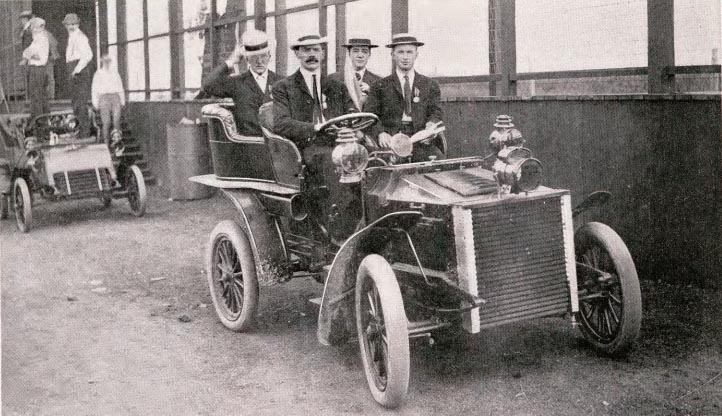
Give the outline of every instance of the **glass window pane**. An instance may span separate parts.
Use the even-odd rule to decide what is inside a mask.
[[[275,11],[275,0],[266,0],[266,12],[270,12]]]
[[[128,85],[128,90],[145,90],[145,71],[144,48],[143,41],[137,41],[135,42],[131,42],[127,44],[127,63]]]
[[[388,48],[383,47],[391,41],[391,0],[360,0],[346,4],[347,37],[350,38],[358,37],[371,39],[373,43],[381,46],[372,50],[368,65],[369,70],[381,76],[390,75],[391,61]]]
[[[336,26],[335,22],[336,16],[336,6],[329,6],[327,9],[327,36],[328,40],[327,57],[327,75],[336,72],[336,57],[337,51],[335,46],[336,44]]]
[[[297,13],[294,13],[287,15],[287,34],[289,42],[289,46],[301,36],[309,34],[318,34],[319,30],[318,21],[318,9],[313,9]],[[288,54],[288,74],[295,72],[299,67],[299,62],[295,55],[294,51],[289,48],[287,52]]]
[[[419,56],[414,67],[421,73],[428,76],[462,76],[488,74],[488,0],[446,0],[443,7],[439,7],[438,1],[430,0],[410,0],[409,5],[409,32],[426,44],[419,48]]]
[[[149,35],[153,35],[165,33],[169,32],[169,21],[168,2],[164,0],[159,1],[157,0],[147,0],[148,24],[148,31]]]
[[[155,91],[150,93],[150,101],[169,101],[171,100],[171,96],[170,91]]]
[[[542,2],[535,0],[517,0],[516,8],[517,72],[535,72],[647,66],[647,0],[587,0],[583,2],[571,2],[567,0],[549,0]]]
[[[205,43],[203,37],[203,31],[196,31],[192,32],[188,32],[184,34],[184,62],[185,88],[191,89],[197,93],[201,86],[202,68],[202,64],[203,60]]]
[[[128,94],[128,100],[131,101],[144,101],[145,99],[145,93],[143,92],[132,92]]]
[[[246,14],[247,16],[251,16],[254,15],[255,11],[254,10],[255,4],[255,0],[245,0],[245,6]]]
[[[183,28],[189,28],[204,25],[210,14],[210,0],[183,0]]]
[[[138,39],[143,37],[143,0],[126,0],[126,27],[127,39],[130,40]]]
[[[685,65],[701,65],[720,64],[720,54],[722,38],[720,15],[720,0],[674,0],[675,64],[680,66]]]
[[[148,44],[149,52],[149,65],[150,89],[157,89],[170,88],[170,45],[168,36],[150,39]]]
[[[223,15],[225,13],[227,5],[227,0],[216,0],[216,11],[219,16]]]
[[[286,9],[290,9],[296,7],[302,6],[314,3],[317,3],[317,0],[286,0]]]
[[[116,4],[116,0],[106,0],[107,9],[108,41],[109,45],[117,42],[117,27]]]

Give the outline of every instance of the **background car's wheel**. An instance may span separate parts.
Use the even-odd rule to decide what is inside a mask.
[[[627,248],[622,239],[609,227],[600,223],[588,223],[575,232],[575,248],[577,261],[598,269],[609,274],[610,278],[604,279],[583,279],[580,274],[578,279],[579,297],[579,311],[578,316],[581,330],[585,337],[596,349],[611,355],[622,355],[629,350],[639,335],[642,315],[642,304],[639,283],[635,265]]]
[[[32,224],[32,206],[29,189],[26,180],[20,177],[15,179],[15,182],[13,188],[13,202],[16,219],[16,223],[19,230],[24,233],[29,232]]]
[[[370,389],[375,400],[385,407],[392,408],[399,406],[407,394],[409,379],[410,357],[407,319],[399,286],[394,273],[388,262],[381,256],[373,254],[365,257],[359,266],[355,292],[355,307],[358,336],[365,374]]]
[[[110,206],[112,202],[112,194],[108,193],[103,193],[100,197],[100,199],[102,203],[104,208],[106,208]]]
[[[225,327],[237,332],[241,332],[247,330],[253,322],[258,305],[258,282],[253,254],[248,236],[234,221],[223,221],[216,226],[211,234],[207,255],[207,276],[212,299],[215,310],[219,318]]]
[[[127,196],[131,210],[134,215],[139,217],[144,215],[146,209],[147,197],[145,182],[142,172],[136,165],[132,165],[126,172],[126,189],[128,194]]]
[[[9,215],[10,196],[5,194],[0,194],[0,219],[7,219]]]

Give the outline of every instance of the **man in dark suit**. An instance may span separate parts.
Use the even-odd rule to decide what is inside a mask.
[[[372,84],[381,79],[381,77],[366,69],[371,53],[371,49],[379,46],[371,43],[370,39],[360,38],[350,38],[347,43],[343,45],[347,50],[350,61],[353,69],[353,73],[358,83],[361,94],[359,98],[362,106],[366,102],[368,93]],[[345,82],[344,76],[345,72],[339,72],[329,75],[329,77],[340,81]]]
[[[303,150],[313,138],[316,144],[334,144],[325,142],[323,137],[316,138],[320,125],[329,119],[354,111],[354,105],[343,83],[337,80],[329,78],[321,74],[321,63],[324,57],[323,44],[327,43],[326,39],[316,35],[301,36],[291,47],[300,62],[300,67],[298,71],[276,83],[273,90],[274,110],[274,128],[276,133],[293,141]]]
[[[203,90],[214,96],[225,98],[232,98],[235,104],[233,112],[239,134],[249,136],[262,136],[262,132],[259,122],[259,108],[266,102],[271,101],[272,85],[281,78],[267,68],[271,57],[268,38],[265,33],[257,30],[248,30],[242,36],[242,44],[238,44],[229,58],[204,77],[202,85]],[[240,75],[232,75],[231,71],[244,57],[248,64],[248,70]]]
[[[369,128],[368,134],[377,139],[380,147],[389,147],[393,134],[402,133],[410,136],[424,129],[430,129],[444,117],[440,105],[440,87],[435,81],[416,72],[413,67],[418,54],[418,47],[425,45],[410,34],[393,34],[392,42],[387,47],[392,48],[392,59],[395,65],[395,70],[390,76],[383,78],[372,85],[364,111],[376,114],[381,122]],[[445,157],[442,152],[430,139],[414,144],[412,162],[429,160],[430,156],[440,159]]]

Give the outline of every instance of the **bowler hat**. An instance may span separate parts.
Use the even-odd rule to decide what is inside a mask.
[[[77,14],[73,13],[67,13],[62,22],[65,25],[78,24],[80,23],[80,19],[78,18]]]
[[[351,38],[349,39],[348,39],[347,43],[342,45],[344,47],[350,48],[355,47],[364,47],[373,48],[378,47],[378,45],[372,44],[370,40],[371,39],[361,38]]]
[[[425,43],[418,41],[416,37],[411,35],[407,33],[392,34],[392,42],[385,47],[391,48],[396,47],[394,46],[409,44],[417,46],[423,46]]]
[[[299,37],[296,41],[291,44],[290,48],[293,50],[297,50],[301,46],[307,46],[320,44],[324,44],[328,43],[327,38],[315,34],[313,35],[306,35]]]

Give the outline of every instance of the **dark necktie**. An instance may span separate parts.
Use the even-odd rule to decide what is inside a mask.
[[[362,77],[360,73],[358,72],[355,73],[356,79],[357,81],[361,81],[362,79]]]
[[[322,115],[322,110],[320,101],[318,95],[316,80],[316,76],[314,73],[312,76],[312,94],[314,102],[314,107],[313,116],[314,124],[317,124],[322,121],[323,116]]]
[[[405,102],[405,113],[409,116],[411,116],[411,92],[409,80],[408,75],[404,75],[404,81],[403,90]]]

